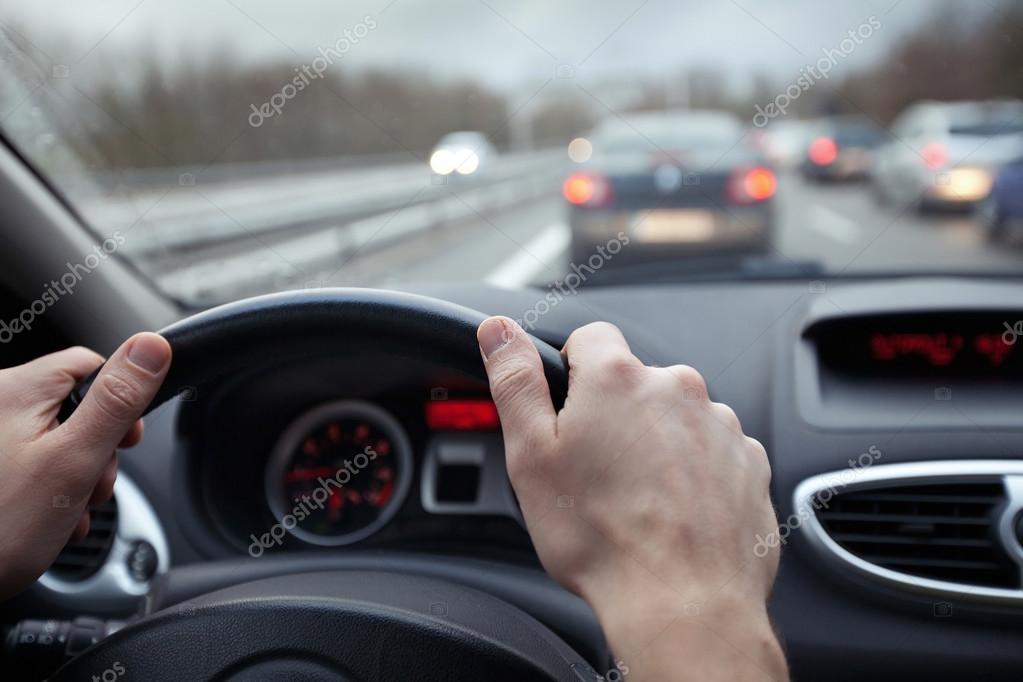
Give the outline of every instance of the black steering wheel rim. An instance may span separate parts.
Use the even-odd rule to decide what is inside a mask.
[[[325,339],[336,338],[371,348],[385,341],[421,355],[435,357],[447,366],[486,382],[487,378],[476,339],[476,329],[487,316],[472,309],[438,299],[409,293],[365,288],[323,288],[270,294],[228,303],[188,317],[159,331],[172,347],[173,359],[165,381],[144,414],[176,396],[250,368],[253,361],[268,354],[286,356],[292,343],[314,337]],[[567,394],[568,372],[561,352],[530,334],[539,354],[556,409],[561,407]],[[65,402],[59,415],[62,421],[67,418],[81,402],[100,370],[96,370],[76,387]]]
[[[410,574],[349,573],[344,584],[334,582],[340,572],[276,576],[219,590],[157,613],[114,635],[67,664],[54,679],[73,679],[113,656],[128,668],[131,660],[149,680],[188,669],[190,679],[259,679],[293,669],[319,675],[342,674],[341,679],[386,680],[363,654],[366,645],[358,627],[376,627],[400,640],[401,645],[416,652],[414,657],[400,656],[402,679],[538,679],[559,680],[586,679],[593,672],[582,658],[547,627],[498,597],[457,584]],[[485,314],[444,301],[407,293],[371,289],[337,288],[277,293],[223,305],[181,320],[159,332],[169,341],[174,356],[166,378],[145,414],[178,395],[253,369],[261,362],[301,359],[304,354],[337,348],[345,352],[399,348],[486,382],[487,378],[475,333]],[[533,336],[556,408],[566,397],[568,372],[561,352]],[[429,604],[410,601],[409,585],[421,586],[467,607],[454,614],[429,613]],[[463,665],[447,665],[440,676],[416,672],[416,662],[444,652]],[[62,407],[61,418],[69,416],[86,395],[100,368],[77,386]],[[339,652],[314,635],[317,623],[329,623],[336,631]],[[353,593],[350,586],[361,581],[370,594]],[[305,647],[295,635],[305,633],[316,646]],[[211,653],[207,661],[194,654],[202,649]],[[321,341],[313,349],[308,340]]]
[[[519,609],[487,593],[445,581],[402,573],[328,571],[285,575],[238,584],[186,601],[119,630],[67,663],[51,679],[55,681],[87,679],[117,661],[130,676],[153,680],[230,680],[234,682],[301,679],[358,682],[386,682],[392,680],[517,682],[524,679],[557,682],[599,679],[593,668],[548,628]]]

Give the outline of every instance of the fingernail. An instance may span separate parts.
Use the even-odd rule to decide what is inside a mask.
[[[513,339],[514,330],[505,318],[493,317],[484,321],[479,327],[477,336],[481,351],[485,360]]]
[[[155,374],[159,373],[169,361],[169,348],[165,340],[155,334],[147,333],[140,335],[133,339],[127,355],[129,361],[150,373]]]

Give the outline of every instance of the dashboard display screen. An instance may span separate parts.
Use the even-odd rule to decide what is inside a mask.
[[[848,318],[821,323],[812,331],[822,365],[839,372],[886,377],[952,377],[1023,381],[1023,313],[1013,314],[968,313],[954,314],[926,314]]]

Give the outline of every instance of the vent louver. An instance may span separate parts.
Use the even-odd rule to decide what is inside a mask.
[[[106,560],[114,540],[117,526],[117,505],[113,497],[106,502],[93,508],[90,512],[90,528],[88,534],[82,541],[67,545],[61,552],[49,570],[50,574],[62,580],[73,582],[85,580],[96,573]]]
[[[839,545],[852,554],[871,564],[912,576],[961,584],[1010,589],[1020,589],[1020,567],[1007,555],[998,538],[998,522],[1008,499],[1003,482],[956,482],[945,479],[938,483],[887,485],[879,482],[878,486],[836,492],[829,499],[818,493],[814,507],[823,530]]]

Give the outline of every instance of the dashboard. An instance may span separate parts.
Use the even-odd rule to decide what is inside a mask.
[[[635,353],[649,365],[691,364],[705,376],[713,399],[733,406],[746,432],[766,445],[773,468],[772,493],[780,521],[781,566],[770,607],[797,680],[975,679],[1016,679],[1023,666],[1023,372],[1015,331],[1023,317],[1023,282],[962,278],[909,278],[892,280],[762,281],[581,289],[539,317],[532,333],[559,347],[574,328],[601,318],[620,326]],[[435,365],[429,358],[387,351],[347,358],[327,350],[290,362],[273,362],[214,386],[197,386],[147,417],[147,440],[122,456],[122,471],[144,494],[165,535],[160,551],[172,569],[196,569],[218,558],[262,566],[269,555],[291,561],[340,562],[382,550],[443,555],[454,561],[482,559],[525,569],[540,568],[505,475],[499,424],[485,384]],[[473,287],[419,286],[413,291],[519,319],[544,292]],[[52,590],[39,589],[31,598],[54,601]]]
[[[187,446],[183,457],[194,485],[186,490],[194,508],[201,511],[208,542],[220,545],[223,552],[243,550],[254,556],[283,551],[312,551],[351,546],[448,552],[470,551],[518,562],[536,562],[504,469],[500,424],[486,386],[469,377],[456,375],[424,359],[383,354],[378,357],[341,358],[328,356],[267,368],[214,389],[210,396],[180,404],[180,428]]]

